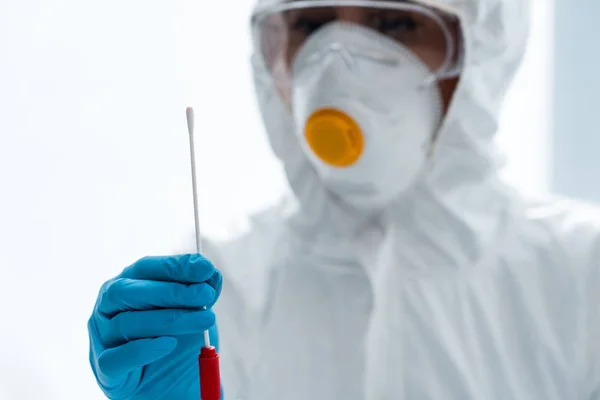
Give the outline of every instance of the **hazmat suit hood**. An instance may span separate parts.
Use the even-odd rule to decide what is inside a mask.
[[[423,171],[416,183],[396,204],[391,205],[382,218],[385,222],[394,218],[394,214],[411,212],[414,220],[420,220],[420,230],[426,233],[428,229],[437,228],[425,222],[434,220],[451,222],[455,230],[460,230],[461,237],[473,239],[472,246],[479,248],[499,227],[495,217],[504,213],[509,205],[509,189],[500,183],[498,173],[502,159],[498,153],[494,141],[503,100],[523,57],[529,29],[529,0],[424,0],[416,2],[453,12],[459,17],[464,41],[464,66],[450,106],[442,123]],[[303,230],[317,242],[324,235],[322,226],[328,226],[335,236],[351,236],[364,231],[366,226],[373,226],[374,217],[350,210],[338,199],[326,190],[304,154],[294,133],[294,122],[275,89],[271,78],[258,61],[253,63],[256,92],[267,133],[276,156],[282,161],[292,190],[294,207],[302,210],[302,217],[298,219],[298,230]],[[284,2],[283,0],[262,0],[257,4],[257,8]],[[425,211],[422,204],[429,204]]]

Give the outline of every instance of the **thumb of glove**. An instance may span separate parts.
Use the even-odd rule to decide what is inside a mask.
[[[102,376],[100,380],[117,380],[122,379],[132,372],[144,366],[154,362],[170,354],[175,348],[177,344],[177,339],[173,337],[161,337],[153,339],[143,339],[132,341],[118,347],[104,350],[99,355],[97,361],[98,369]]]

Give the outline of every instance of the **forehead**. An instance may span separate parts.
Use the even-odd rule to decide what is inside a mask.
[[[287,4],[293,4],[297,5],[304,4],[308,6],[312,4],[316,6],[329,6],[333,7],[338,6],[363,6],[377,7],[377,4],[403,3],[418,4],[435,8],[454,14],[459,14],[464,10],[465,4],[469,1],[483,1],[481,0],[257,0],[255,11],[267,10],[271,7],[278,6],[283,6]]]

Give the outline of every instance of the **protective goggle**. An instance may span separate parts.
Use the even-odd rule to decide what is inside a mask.
[[[432,78],[439,80],[455,77],[460,73],[463,54],[462,39],[458,17],[446,11],[412,2],[400,0],[377,1],[371,0],[288,0],[277,4],[268,1],[257,7],[252,17],[252,25],[255,53],[267,71],[272,71],[276,65],[279,71],[282,65],[290,77],[295,58],[305,42],[316,32],[331,22],[344,22],[359,25],[390,39],[412,52],[432,73]]]

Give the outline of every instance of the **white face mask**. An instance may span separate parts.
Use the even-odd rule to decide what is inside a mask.
[[[361,209],[380,209],[409,188],[423,168],[433,136],[440,124],[442,113],[441,96],[428,68],[406,48],[387,37],[365,28],[336,21],[314,33],[306,42],[296,56],[292,72],[292,105],[296,131],[304,150],[326,187],[347,203]]]

